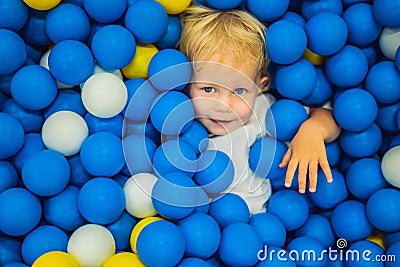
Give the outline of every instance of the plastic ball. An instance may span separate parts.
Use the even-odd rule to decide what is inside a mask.
[[[61,1],[62,0],[44,0],[46,1],[38,0],[23,0],[25,3],[26,4],[30,7],[37,10],[49,10],[53,8],[58,5]]]
[[[150,61],[148,68],[148,74],[151,82],[154,87],[160,91],[164,92],[170,90],[181,90],[186,87],[190,80],[192,72],[192,66],[189,62],[188,58],[182,53],[174,49],[163,49],[154,55]]]
[[[131,234],[130,241],[132,251],[137,254],[137,246],[136,248],[138,238],[142,230],[146,227],[152,223],[157,221],[164,220],[163,218],[159,217],[147,217],[137,222],[137,223],[134,227]]]
[[[182,134],[179,136],[179,140],[187,143],[192,146],[192,147],[196,153],[197,154],[204,152],[207,148],[209,142],[208,137],[208,133],[206,129],[199,121],[195,120],[191,123],[191,124],[189,128]]]
[[[84,10],[80,7],[74,4],[64,3],[51,10],[46,17],[46,31],[50,39],[55,43],[66,40],[74,40],[82,42],[85,42],[89,36],[91,26],[89,19]]]
[[[384,28],[379,38],[379,46],[380,50],[384,55],[385,56],[391,60],[395,61],[396,51],[397,51],[399,46],[400,46],[400,30],[398,29]]]
[[[289,255],[297,255],[291,252],[293,251],[296,252],[299,257],[295,257],[296,266],[303,267],[308,266],[312,266],[325,267],[328,259],[328,257],[323,253],[325,250],[321,243],[317,241],[312,238],[304,236],[296,238],[289,242],[287,249]],[[306,255],[310,251],[315,252],[316,257],[310,256],[306,257],[302,255]]]
[[[0,111],[0,147],[2,148],[0,151],[0,159],[4,159],[12,156],[16,154],[20,149],[23,146],[25,137],[23,127],[19,121],[13,117],[6,113]]]
[[[399,71],[400,69],[400,49],[397,49],[397,51],[395,57],[395,62],[396,66],[398,69]]]
[[[0,194],[6,190],[17,186],[19,177],[15,168],[10,162],[6,161],[0,161],[0,177],[3,177],[0,181]]]
[[[114,116],[120,113],[126,105],[128,96],[126,87],[123,81],[118,77],[113,74],[109,73],[98,73],[93,75],[87,80],[83,86],[81,95],[83,104],[88,111],[95,116],[102,118],[109,118]]]
[[[84,119],[89,129],[89,134],[92,134],[98,132],[103,132],[101,131],[113,133],[119,137],[122,137],[123,121],[124,119],[122,115],[120,114],[110,118],[100,118],[95,116],[90,113],[86,113]]]
[[[27,190],[22,188],[12,188],[5,191],[0,194],[0,216],[3,220],[0,220],[0,230],[4,233],[11,236],[22,236],[27,234],[37,226],[41,218],[42,212],[42,208],[38,198]]]
[[[0,75],[4,75],[11,74],[20,68],[24,64],[27,57],[27,54],[24,41],[19,35],[14,32],[10,30],[4,29],[0,29],[0,39],[2,40],[2,44],[0,47],[0,60],[2,63],[0,67]]]
[[[91,18],[101,23],[110,24],[108,23],[114,22],[121,18],[125,12],[127,8],[127,0],[101,0],[95,1],[87,0],[83,0],[83,5],[86,11]]]
[[[166,11],[163,6],[159,2],[154,1],[137,0],[129,7],[125,15],[125,25],[127,29],[131,31],[134,36],[136,40],[144,44],[153,43],[161,39],[167,29],[168,23],[168,16]]]
[[[322,56],[327,56],[332,55],[342,49],[345,44],[347,39],[348,31],[345,21],[338,15],[332,12],[325,11],[316,14],[309,19],[305,26],[305,29],[308,39],[307,45],[310,50],[315,53]]]
[[[276,216],[270,213],[259,213],[251,216],[249,223],[252,227],[253,226],[260,236],[262,240],[263,244],[269,247],[282,247],[286,240],[286,230],[284,225],[280,219]]]
[[[40,15],[41,14],[34,13],[30,13],[28,20],[25,25],[20,32],[20,35],[24,40],[27,44],[33,45],[44,46],[48,45],[52,42],[51,41],[48,36],[45,28],[45,24],[46,22],[45,17]]]
[[[80,153],[81,160],[83,166],[87,172],[94,176],[104,176],[108,177],[112,176],[116,174],[122,169],[125,164],[125,161],[123,152],[121,139],[115,135],[111,133],[105,132],[98,132],[91,135],[83,142]]]
[[[206,4],[212,8],[214,9],[221,10],[225,10],[234,9],[238,7],[241,4],[242,0],[235,0],[223,1],[223,2],[216,0],[205,0]]]
[[[299,14],[295,12],[289,11],[288,11],[279,19],[282,20],[287,20],[296,23],[303,28],[304,28],[305,24],[306,23],[304,18]]]
[[[348,257],[345,262],[345,266],[352,267],[362,266],[369,265],[380,266],[384,267],[386,263],[377,261],[375,260],[377,259],[383,255],[385,255],[385,252],[383,248],[373,242],[367,240],[363,240],[352,244],[348,249],[348,251],[356,252],[364,256],[358,258],[354,257]],[[373,262],[372,264],[370,263]]]
[[[248,0],[247,3],[247,8],[249,12],[262,22],[271,22],[277,19],[283,15],[285,13],[289,6],[289,0],[275,1],[274,2],[258,0]]]
[[[37,111],[29,110],[25,109],[16,103],[13,98],[10,98],[2,104],[2,112],[4,112],[9,114],[15,118],[19,120],[19,121],[23,127],[26,133],[33,132],[39,132],[42,127],[44,120],[43,115],[41,111]]]
[[[22,254],[24,260],[27,264],[32,265],[34,261],[44,254],[51,251],[66,251],[67,247],[68,239],[67,235],[60,229],[54,226],[48,225],[42,225],[35,229],[26,236],[22,244],[21,250]]]
[[[189,0],[185,0],[177,2],[172,0],[157,0],[165,9],[167,13],[172,15],[181,13],[182,12],[191,4],[191,1]]]
[[[304,58],[311,62],[314,66],[323,66],[325,62],[327,57],[326,56],[322,56],[315,53],[310,50],[311,49],[306,48],[305,53],[304,51],[303,58]]]
[[[383,27],[377,22],[373,14],[372,5],[363,3],[353,5],[346,9],[343,15],[343,18],[348,28],[348,43],[358,46],[366,46],[370,44],[376,40],[379,36]]]
[[[339,95],[334,104],[333,111],[334,117],[337,122],[342,128],[347,130],[356,132],[363,131],[370,127],[377,117],[378,113],[378,106],[376,102],[374,97],[367,91],[362,89],[349,89]]]
[[[198,212],[195,212],[187,217],[179,221],[178,226],[182,232],[185,238],[185,245],[186,243],[185,254],[188,256],[193,257],[197,257],[201,259],[206,259],[212,256],[217,250],[220,244],[221,238],[221,234],[220,229],[216,221],[210,216],[206,214]]]
[[[21,242],[18,241],[13,238],[9,237],[1,237],[0,240],[0,263],[3,265],[7,265],[8,263],[17,262],[21,262],[23,261],[21,255]]]
[[[285,175],[286,168],[280,168],[279,165],[283,158],[286,152],[287,148],[286,144],[278,140],[269,137],[259,138],[250,148],[249,161],[249,165],[252,171],[254,171],[258,176],[270,179],[276,179],[281,177]]]
[[[151,44],[144,44],[138,43],[136,46],[136,51],[135,55],[133,59],[127,66],[122,69],[122,71],[125,77],[129,79],[136,78],[147,78],[148,76],[148,66],[152,57],[158,52],[158,51],[157,47],[150,43]]]
[[[305,109],[301,104],[294,100],[286,99],[281,99],[272,104],[270,108],[267,112],[265,121],[267,130],[273,138],[276,138],[281,141],[291,141],[297,132],[299,128],[304,121],[308,119],[308,115]]]
[[[212,194],[216,194],[221,192],[227,189],[231,184],[233,180],[235,172],[233,163],[227,154],[221,151],[217,150],[207,150],[200,155],[198,162],[198,169],[194,177],[196,184],[202,187],[207,193]]]
[[[373,2],[373,13],[377,21],[381,24],[386,27],[395,29],[400,27],[400,19],[398,15],[400,14],[400,8],[397,1],[383,0],[378,0]]]
[[[45,147],[43,143],[41,135],[36,133],[27,133],[25,137],[25,141],[24,141],[22,146],[18,153],[13,156],[12,161],[15,167],[18,171],[21,171],[23,166],[28,158],[37,152],[41,151],[41,150],[45,149]]]
[[[361,50],[364,54],[366,57],[368,61],[368,65],[371,66],[375,64],[376,64],[377,60],[377,51],[375,46],[371,45],[370,46],[364,47],[361,48]]]
[[[305,98],[302,99],[301,102],[309,106],[319,106],[323,105],[328,101],[329,101],[333,94],[334,89],[333,86],[327,78],[323,69],[319,67],[316,67],[317,77],[316,85],[315,86],[310,95],[309,95]],[[303,57],[307,59],[307,57],[303,56]]]
[[[91,52],[88,47],[84,44],[78,41],[72,40],[66,40],[58,43],[53,47],[50,53],[48,61],[50,71],[57,80],[68,85],[77,85],[83,82],[91,76],[93,72],[94,66],[94,60]]]
[[[376,231],[376,232],[371,234],[366,240],[370,241],[378,245],[385,250],[386,250],[387,246],[386,247],[386,242],[384,238],[384,233],[380,232],[381,231]]]
[[[91,45],[91,49],[98,64],[105,68],[110,69],[120,69],[126,66],[131,62],[134,57],[136,50],[136,45],[135,40],[132,34],[125,28],[121,26],[115,25],[107,25],[102,28],[94,34]]]
[[[134,175],[140,173],[151,173],[153,170],[153,165],[152,160],[157,147],[157,146],[151,138],[138,134],[131,134],[123,139],[123,145],[125,160],[131,174]]]
[[[317,76],[315,68],[307,59],[301,59],[296,62],[290,65],[286,66],[282,66],[278,67],[275,77],[275,81],[278,92],[283,96],[287,98],[296,100],[300,100],[306,97],[311,94],[316,84]]]
[[[371,67],[365,80],[365,87],[375,98],[378,103],[385,104],[389,104],[394,103],[400,100],[400,93],[397,89],[400,85],[400,72],[397,68],[394,62],[390,61],[381,61]]]
[[[396,117],[400,108],[400,103],[396,103],[394,104],[380,107],[378,110],[378,115],[376,121],[377,125],[381,128],[382,132],[386,133],[387,134],[396,134],[398,131],[398,127],[396,121]]]
[[[157,213],[154,207],[152,202],[151,193],[156,182],[158,178],[154,175],[150,173],[138,173],[129,178],[123,187],[126,199],[125,209],[133,216],[139,218],[144,218],[156,215]]]
[[[298,60],[303,54],[306,48],[307,42],[307,37],[303,28],[299,25],[297,23],[286,20],[280,20],[268,26],[267,34],[266,38],[268,43],[267,48],[267,53],[270,59],[274,62],[280,64],[291,64]]]
[[[17,32],[23,28],[29,17],[28,8],[24,5],[22,1],[7,0],[3,0],[2,5],[0,9],[2,16],[0,19],[0,28],[5,29],[11,30]]]
[[[185,250],[185,239],[183,234],[177,226],[168,221],[160,220],[147,225],[140,233],[137,240],[137,253],[142,262],[147,266],[174,266],[180,262],[183,257]]]
[[[115,242],[112,235],[105,227],[95,224],[87,224],[74,231],[70,237],[67,247],[67,252],[76,258],[80,266],[102,266],[105,261],[110,257],[115,254]]]
[[[46,253],[42,255],[33,263],[32,267],[78,267],[80,266],[74,256],[71,255],[61,251],[52,251]]]
[[[185,258],[176,266],[181,267],[188,267],[192,266],[203,267],[207,267],[211,266],[205,261],[201,259],[197,258],[190,257],[192,258]]]
[[[237,223],[248,223],[250,218],[250,212],[245,200],[238,195],[233,193],[227,193],[218,197],[211,202],[209,209],[209,215],[214,218],[220,227],[222,229],[232,224]]]
[[[295,236],[305,236],[314,239],[323,245],[324,248],[329,248],[327,247],[332,246],[335,240],[335,236],[331,227],[330,222],[327,218],[321,215],[315,214],[311,214],[305,223],[301,228],[296,231]]]
[[[179,17],[177,16],[171,15],[169,16],[168,17],[168,24],[167,29],[162,38],[155,42],[155,45],[160,49],[174,48],[176,47],[181,35],[182,29],[181,21]],[[174,2],[175,6],[178,3]]]
[[[400,256],[400,242],[396,242],[389,247],[386,252],[386,256],[388,257],[390,256],[392,261],[388,262],[386,262],[386,266],[389,267],[396,267],[396,260],[392,260],[394,259],[398,259]]]
[[[369,199],[366,206],[366,213],[369,220],[371,224],[379,230],[387,232],[395,232],[400,230],[400,203],[400,192],[395,189],[380,189],[371,195]]]
[[[145,267],[145,265],[141,262],[139,257],[135,254],[128,252],[121,252],[123,253],[118,253],[112,256],[108,259],[106,261],[103,265],[103,267],[129,267],[133,266],[140,267]]]
[[[325,66],[326,75],[331,82],[337,86],[347,88],[356,86],[362,82],[367,75],[368,71],[368,62],[365,56],[359,48],[350,45],[346,45],[338,52],[334,55],[327,59]]]
[[[368,157],[373,155],[378,152],[380,147],[382,143],[382,134],[380,129],[374,122],[369,128],[364,131],[358,132],[353,132],[344,130],[339,138],[340,144],[344,152],[351,157],[355,158]]]
[[[222,230],[221,237],[221,242],[218,253],[219,256],[224,263],[229,266],[252,266],[258,261],[257,252],[262,249],[263,245],[262,241],[259,235],[255,229],[250,225],[243,223],[235,223],[228,226]]]
[[[309,213],[309,208],[306,200],[304,196],[294,190],[284,189],[273,194],[270,199],[267,208],[268,212],[278,217],[283,223],[287,231],[291,231],[300,228],[304,224],[308,217]]]
[[[399,159],[400,155],[400,146],[396,146],[387,151],[384,155],[382,159],[381,165],[382,173],[387,182],[394,186],[398,188],[400,188],[400,176],[398,171],[398,167],[399,165],[397,163]]]
[[[342,15],[343,9],[342,5],[342,1],[338,0],[328,0],[316,1],[310,0],[306,0],[301,2],[301,15],[307,20],[308,20],[313,16],[317,14],[322,12],[327,11],[334,13],[340,16]]]
[[[366,238],[372,233],[373,227],[367,218],[365,206],[360,202],[353,200],[348,200],[338,205],[334,210],[332,214],[331,221],[332,228],[336,235],[343,238],[349,242],[353,242],[361,240]]]
[[[18,262],[10,262],[12,263],[8,263],[4,265],[2,266],[4,267],[29,267],[28,265]]]
[[[136,224],[136,220],[130,215],[126,212],[123,212],[121,216],[116,220],[110,224],[106,225],[106,227],[112,234],[114,238],[116,245],[116,250],[118,251],[122,251],[128,248],[130,244],[130,239],[131,233],[133,229]]]

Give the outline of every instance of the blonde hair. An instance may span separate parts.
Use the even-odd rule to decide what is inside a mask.
[[[221,55],[220,60],[223,60],[223,54],[231,53],[236,61],[240,62],[249,60],[249,55],[253,61],[255,59],[258,65],[258,70],[263,76],[267,75],[267,69],[269,61],[265,51],[266,47],[266,42],[265,38],[266,26],[259,21],[247,12],[239,10],[228,10],[224,11],[216,10],[197,5],[192,5],[181,14],[182,28],[182,32],[179,44],[179,48],[181,52],[187,55],[190,61],[198,61],[200,55],[206,60],[217,52]]]

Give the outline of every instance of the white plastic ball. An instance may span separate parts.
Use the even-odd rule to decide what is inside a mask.
[[[82,144],[87,137],[89,132],[88,127],[84,119],[78,114],[74,112],[64,110],[66,111],[59,111],[54,113],[47,118],[43,125],[42,132],[42,138],[45,145],[48,149],[56,151],[66,156],[74,155],[79,152]]]
[[[392,185],[398,188],[400,188],[400,164],[399,166],[400,158],[400,146],[396,146],[387,151],[383,157],[381,164],[381,167],[383,175],[388,182]]]
[[[39,65],[49,70],[49,67],[48,60],[51,49],[47,51],[46,51],[42,56],[40,60]],[[60,89],[72,88],[73,86],[62,83],[58,81],[57,82],[57,87]]]
[[[156,182],[158,178],[150,173],[138,173],[128,179],[123,188],[125,194],[126,200],[125,210],[133,216],[139,218],[144,218],[158,214],[152,203],[151,193]]]
[[[384,28],[380,36],[379,41],[379,45],[380,49],[385,56],[390,59],[394,61],[395,59],[396,52],[398,48],[400,45],[400,29],[396,29]]]
[[[93,75],[87,80],[83,86],[81,95],[83,104],[88,111],[93,115],[100,118],[109,118],[114,116],[120,113],[126,105],[128,96],[127,89],[123,81],[117,76],[111,73],[106,72],[104,73],[98,73]]]
[[[123,80],[123,76],[121,71],[118,69],[112,70],[110,69],[106,69],[102,67],[96,63],[95,64],[93,72],[93,75],[99,73],[111,73],[115,75],[121,79],[122,80]],[[80,84],[80,88],[82,89],[86,81]]]
[[[95,224],[86,224],[75,230],[72,234],[69,240],[67,248],[67,252],[76,258],[78,262],[80,267],[86,267],[103,266],[104,262],[109,258],[115,254],[116,248],[115,241],[110,231],[106,228],[102,226]]]

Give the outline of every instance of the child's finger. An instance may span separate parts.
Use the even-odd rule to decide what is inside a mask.
[[[294,159],[293,159],[289,162],[288,167],[288,168],[286,172],[285,185],[286,187],[290,187],[292,183],[293,177],[297,167],[298,163],[298,161]]]
[[[322,159],[321,159],[319,163],[325,175],[326,179],[329,183],[333,182],[333,179],[331,169],[328,162],[326,158]]]
[[[288,149],[283,158],[280,164],[279,165],[280,168],[283,168],[287,166],[291,158],[292,153],[291,148],[288,148]]]
[[[314,162],[310,162],[309,167],[309,178],[310,182],[309,189],[310,192],[314,192],[316,191],[317,181],[318,163],[317,161],[312,161]]]
[[[300,163],[299,165],[298,172],[298,176],[299,192],[303,194],[304,192],[305,194],[306,184],[306,178],[308,166],[308,163]]]

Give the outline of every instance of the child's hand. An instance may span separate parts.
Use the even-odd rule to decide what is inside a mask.
[[[309,192],[316,192],[317,177],[318,165],[320,165],[325,175],[328,182],[332,182],[333,180],[331,170],[327,158],[323,134],[310,123],[304,122],[290,144],[288,149],[281,162],[279,167],[283,168],[288,166],[286,174],[285,185],[286,187],[290,187],[296,170],[298,167],[298,175],[299,193],[305,193],[307,173],[310,181]]]

